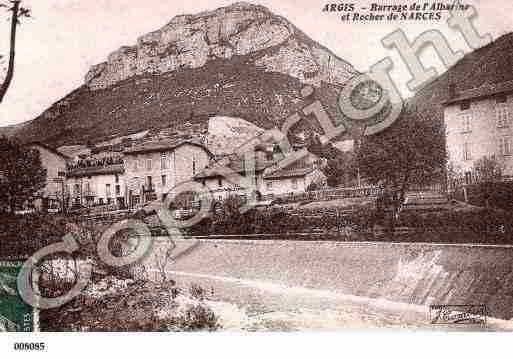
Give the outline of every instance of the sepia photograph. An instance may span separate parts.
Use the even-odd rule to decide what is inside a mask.
[[[513,2],[498,0],[366,0],[347,2],[253,0],[245,2],[199,0],[192,2],[148,0],[0,0],[0,330],[7,341],[5,352],[47,352],[53,337],[39,337],[49,332],[99,333],[169,332],[161,340],[192,332],[202,337],[236,333],[289,333],[383,333],[395,335],[459,335],[513,331]],[[14,332],[32,332],[21,340]]]

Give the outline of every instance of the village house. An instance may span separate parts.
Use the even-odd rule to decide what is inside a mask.
[[[66,165],[69,160],[69,157],[49,146],[38,142],[28,144],[28,147],[39,151],[42,167],[46,169],[46,183],[44,188],[37,194],[37,198],[34,202],[35,208],[39,210],[62,210],[62,203],[63,195],[65,192],[65,177]]]
[[[242,187],[240,183],[232,180],[228,177],[219,172],[216,168],[219,164],[224,166],[234,173],[244,177],[246,164],[243,156],[236,154],[231,154],[208,167],[194,176],[194,180],[201,183],[208,188],[214,200],[219,201],[224,200],[231,195],[237,195],[242,196],[247,195],[246,190],[248,189]],[[254,172],[249,179],[257,191],[264,185],[263,176],[264,170],[277,162],[272,153],[257,150],[254,165]]]
[[[260,146],[255,148],[254,171],[249,179],[258,196],[272,197],[279,195],[305,192],[311,183],[315,183],[323,187],[326,179],[320,170],[320,160],[313,154],[307,153],[305,157],[283,168],[278,165],[283,158],[282,154],[276,151],[276,146]],[[207,187],[216,201],[221,201],[232,195],[247,196],[248,189],[242,187],[240,183],[236,183],[216,169],[216,163],[196,175],[194,179]],[[233,154],[226,157],[224,166],[241,176],[246,176],[245,170],[246,164],[243,155]]]
[[[311,188],[319,189],[326,186],[326,177],[322,171],[320,162],[311,162],[299,161],[286,167],[277,169],[271,168],[265,171],[264,178],[265,188],[260,189],[263,195],[277,195],[294,194],[308,191]]]
[[[124,170],[122,156],[106,156],[98,158],[90,157],[74,162],[68,166],[67,177],[67,191],[70,204],[73,207],[88,207],[100,205],[112,205],[112,207],[120,209],[125,208],[125,191]]]
[[[213,156],[207,148],[198,142],[192,140],[176,139],[165,139],[154,141],[149,141],[138,144],[124,151],[124,157],[125,179],[127,187],[125,198],[130,208],[158,199],[163,200],[171,189],[179,183],[189,180],[207,166]]]
[[[513,107],[513,81],[506,82],[492,84],[486,83],[480,87],[456,93],[454,84],[450,89],[450,99],[444,103],[444,120],[446,128],[446,141],[449,161],[459,171],[463,174],[466,183],[474,182],[476,174],[472,172],[475,161],[485,156],[490,157],[494,155],[504,166],[504,176],[513,176],[513,125],[512,121]]]

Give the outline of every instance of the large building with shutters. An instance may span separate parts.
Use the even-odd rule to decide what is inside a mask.
[[[110,161],[99,161],[86,166],[75,166],[68,169],[67,176],[67,187],[69,202],[71,207],[89,207],[99,205],[111,205],[113,209],[121,209],[126,207],[125,202],[125,188],[124,171],[122,159],[114,159]]]
[[[456,93],[453,90],[450,99],[444,103],[444,119],[446,130],[446,145],[450,163],[457,172],[461,173],[466,183],[474,182],[476,175],[473,170],[475,162],[481,158],[494,156],[503,166],[505,176],[513,176],[513,81],[493,84],[486,83],[480,87]]]
[[[213,156],[207,148],[200,143],[190,140],[157,140],[143,143],[124,150],[124,163],[126,187],[126,202],[130,208],[158,199],[164,199],[169,191],[179,183],[190,180],[208,165]]]

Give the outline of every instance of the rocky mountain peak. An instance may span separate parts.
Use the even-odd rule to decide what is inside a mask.
[[[57,101],[34,119],[6,131],[26,142],[39,141],[56,146],[95,143],[150,130],[170,128],[186,123],[203,124],[212,117],[223,116],[242,119],[264,129],[279,127],[286,118],[300,109],[304,101],[301,91],[305,84],[314,85],[316,97],[331,101],[332,105],[328,106],[332,116],[338,116],[336,102],[340,86],[357,73],[352,66],[306,35],[284,17],[274,14],[265,7],[246,3],[236,3],[229,6],[194,14],[176,16],[159,29],[139,37],[133,46],[123,46],[109,55],[106,61],[93,66],[86,75],[84,84]]]
[[[228,60],[236,56],[252,56],[253,64],[269,72],[277,72],[297,78],[303,83],[319,85],[321,81],[341,84],[356,73],[350,65],[310,39],[283,17],[274,14],[263,6],[240,2],[229,6],[193,15],[182,15],[176,16],[162,28],[139,37],[135,46],[123,46],[109,55],[106,61],[91,67],[85,78],[86,85],[92,90],[104,89],[133,76],[151,74],[157,75],[179,70],[201,68],[210,61],[218,59]]]

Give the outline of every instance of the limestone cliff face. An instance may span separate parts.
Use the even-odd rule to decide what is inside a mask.
[[[314,85],[315,97],[329,103],[328,110],[333,118],[339,116],[336,103],[340,86],[357,73],[353,67],[308,37],[283,17],[274,14],[264,7],[242,3],[238,3],[227,7],[194,15],[177,16],[160,29],[140,37],[135,45],[122,47],[108,56],[106,62],[93,66],[87,74],[84,84],[57,101],[33,120],[22,124],[9,132],[24,141],[40,141],[57,146],[83,144],[89,141],[94,143],[153,129],[174,127],[186,122],[203,123],[214,116],[229,116],[243,119],[261,128],[280,127],[287,117],[301,109],[308,100],[300,95],[305,83]]]
[[[352,66],[337,57],[320,45],[311,40],[284,18],[274,14],[264,7],[243,3],[237,3],[230,6],[194,15],[183,15],[175,17],[166,25],[160,29],[140,37],[135,46],[124,46],[109,55],[107,61],[93,66],[85,76],[85,83],[92,90],[107,88],[121,81],[136,75],[162,74],[182,69],[194,69],[202,67],[210,61],[221,59],[229,60],[235,56],[252,56],[253,64],[262,68],[266,71],[282,73],[298,79],[303,83],[318,85],[322,81],[341,85],[356,73]]]

